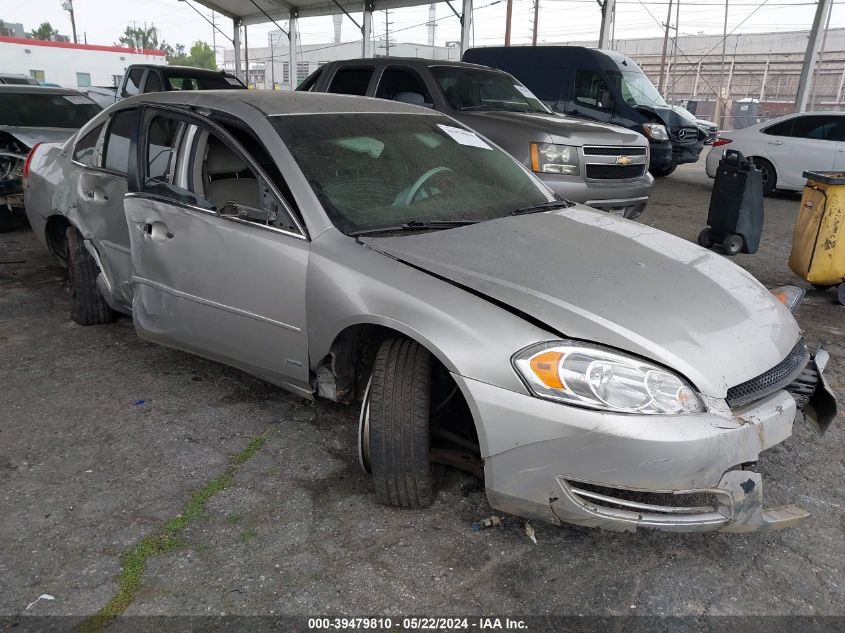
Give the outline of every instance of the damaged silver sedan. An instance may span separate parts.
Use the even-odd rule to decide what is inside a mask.
[[[828,357],[822,349],[811,355],[789,308],[801,302],[793,288],[771,292],[727,259],[666,233],[557,199],[531,173],[490,142],[440,113],[394,102],[332,95],[234,91],[147,95],[124,100],[97,116],[65,144],[42,144],[31,157],[25,188],[27,214],[38,236],[70,268],[73,319],[82,324],[106,324],[118,311],[131,315],[139,337],[240,368],[307,398],[322,397],[359,407],[359,457],[382,504],[423,507],[434,501],[444,465],[483,474],[491,506],[527,517],[628,531],[640,526],[680,531],[746,531],[789,526],[808,515],[795,506],[764,509],[761,476],[751,468],[761,452],[789,438],[797,415],[822,434],[836,416],[836,403],[822,376]]]

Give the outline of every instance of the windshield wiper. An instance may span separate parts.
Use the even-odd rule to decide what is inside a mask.
[[[544,211],[561,208],[568,208],[574,205],[575,203],[568,200],[553,200],[512,210],[510,215],[519,215],[542,212]]]
[[[353,231],[346,234],[354,237],[384,233],[419,230],[440,229],[446,229],[478,223],[481,220],[439,220],[429,221],[411,220],[402,224]]]

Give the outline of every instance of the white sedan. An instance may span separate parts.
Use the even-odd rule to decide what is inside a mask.
[[[766,121],[741,130],[723,132],[706,157],[706,172],[709,177],[714,178],[724,149],[736,149],[763,171],[764,194],[769,194],[776,189],[801,190],[807,180],[801,175],[808,170],[818,171],[845,170],[845,113],[831,112],[810,112],[789,115]]]

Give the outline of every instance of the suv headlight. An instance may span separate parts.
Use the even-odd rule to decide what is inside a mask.
[[[531,169],[536,173],[552,173],[566,175],[579,175],[580,171],[578,157],[577,147],[550,143],[530,143]]]
[[[642,126],[646,136],[651,139],[659,141],[668,141],[669,139],[668,131],[664,125],[656,123],[643,123]]]
[[[598,346],[572,341],[551,341],[530,346],[515,354],[512,360],[515,368],[531,392],[538,397],[583,407],[614,412],[648,414],[688,414],[704,412],[705,408],[701,399],[692,387],[677,375],[651,363]]]

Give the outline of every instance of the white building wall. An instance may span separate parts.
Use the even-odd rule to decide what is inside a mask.
[[[3,72],[31,76],[35,76],[33,71],[43,71],[43,80],[70,88],[79,88],[77,73],[87,73],[90,77],[90,86],[114,86],[114,77],[122,77],[126,67],[135,63],[166,64],[165,53],[149,51],[139,53],[132,49],[115,47],[102,47],[87,45],[78,45],[17,38],[0,38],[0,58]]]

